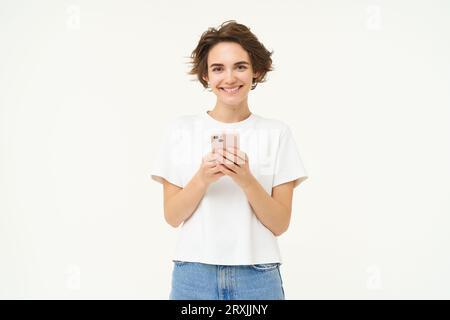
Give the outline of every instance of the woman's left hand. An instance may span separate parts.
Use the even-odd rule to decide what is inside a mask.
[[[220,170],[226,175],[229,176],[243,189],[247,187],[256,180],[252,174],[250,170],[248,161],[248,157],[246,153],[234,147],[235,148],[229,148],[225,151],[221,149],[217,150],[218,154],[223,156],[223,161],[219,161]]]

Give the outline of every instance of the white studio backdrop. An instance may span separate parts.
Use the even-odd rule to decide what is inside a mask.
[[[287,299],[345,299],[450,298],[450,167],[450,1],[389,1],[385,0],[343,1],[256,0],[252,1],[105,1],[10,1],[0,0],[0,298],[7,299],[104,299],[167,299],[170,290],[171,262],[177,231],[163,221],[162,186],[150,180],[149,171],[167,122],[175,116],[203,112],[214,107],[215,96],[187,75],[189,57],[203,31],[230,19],[248,25],[269,50],[273,50],[274,72],[269,73],[267,82],[250,92],[249,104],[251,111],[262,116],[282,120],[291,127],[310,178],[295,189],[292,219],[289,230],[279,238],[284,263],[281,269]]]

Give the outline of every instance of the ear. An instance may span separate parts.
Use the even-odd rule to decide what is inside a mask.
[[[257,72],[253,74],[253,78],[258,78],[259,77],[261,73],[259,72]]]

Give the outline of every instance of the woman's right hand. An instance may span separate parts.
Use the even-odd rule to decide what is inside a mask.
[[[202,162],[196,174],[198,181],[206,188],[212,183],[216,181],[225,174],[220,171],[219,163],[218,165],[217,160],[221,156],[215,153],[210,152],[202,158]]]

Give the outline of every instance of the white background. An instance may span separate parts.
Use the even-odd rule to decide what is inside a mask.
[[[164,222],[162,206],[162,187],[147,176],[163,129],[172,117],[212,110],[216,97],[187,75],[189,56],[203,32],[229,19],[248,25],[269,50],[273,50],[274,71],[268,74],[268,81],[249,93],[250,111],[262,116],[282,120],[291,127],[310,178],[295,189],[291,227],[279,240],[284,261],[282,269],[286,299],[345,299],[450,298],[450,182],[450,42],[449,1],[307,1],[289,0],[219,1],[28,1],[0,1],[0,298],[58,298],[62,299],[99,298],[167,299],[170,290],[171,262],[177,231]]]

